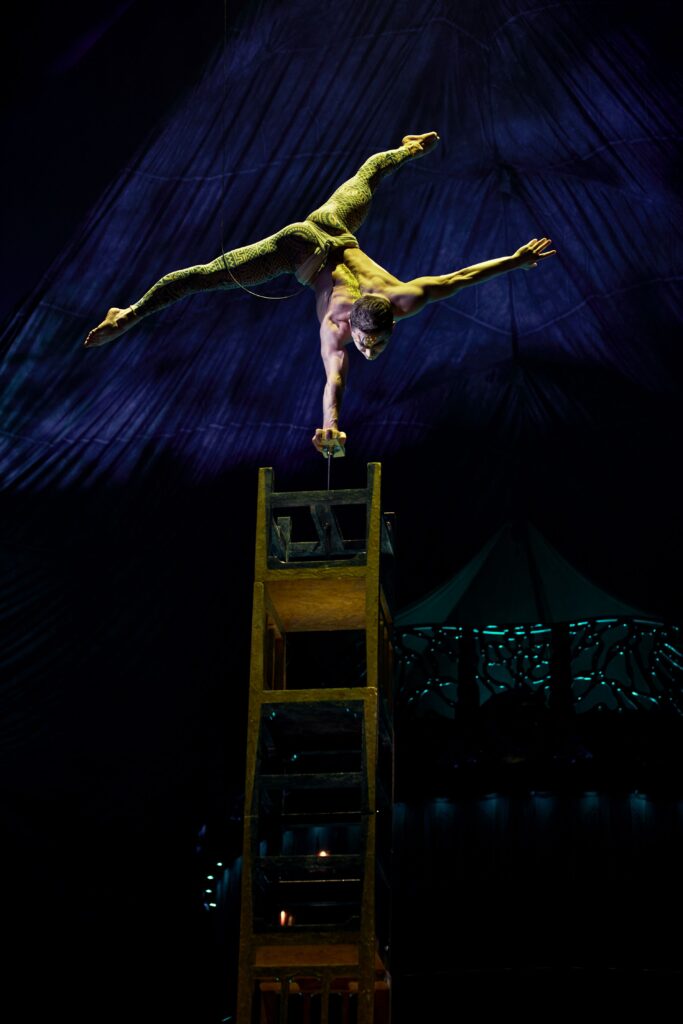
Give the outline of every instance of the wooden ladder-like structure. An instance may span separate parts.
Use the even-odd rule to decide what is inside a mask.
[[[237,1024],[390,1024],[389,946],[391,821],[393,793],[392,666],[391,621],[387,592],[393,566],[391,527],[380,506],[381,465],[369,464],[365,489],[303,492],[274,492],[272,469],[262,468],[259,473],[247,750]],[[361,539],[345,538],[354,527]]]

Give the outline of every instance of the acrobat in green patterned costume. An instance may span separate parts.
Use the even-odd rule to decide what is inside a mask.
[[[379,153],[369,158],[354,176],[337,189],[325,204],[308,215],[304,221],[291,224],[259,242],[229,251],[209,263],[175,271],[164,276],[130,307],[138,319],[160,310],[186,296],[201,291],[259,285],[282,274],[294,274],[302,284],[310,284],[326,263],[332,251],[359,247],[355,235],[368,214],[373,193],[379,181],[412,155],[409,148],[402,146],[397,149]]]
[[[511,254],[442,274],[430,274],[403,282],[362,253],[355,236],[368,213],[375,188],[382,179],[406,161],[431,152],[440,140],[436,132],[405,136],[400,147],[374,155],[320,207],[302,221],[291,224],[262,241],[227,252],[210,263],[175,271],[158,280],[132,307],[110,309],[104,321],[90,332],[85,342],[87,348],[103,345],[124,333],[144,317],[196,292],[219,289],[250,288],[284,274],[294,274],[303,285],[311,285],[316,293],[316,309],[320,325],[320,350],[326,381],[323,396],[323,427],[317,429],[312,442],[319,451],[342,454],[346,436],[339,426],[340,411],[348,373],[348,346],[354,346],[366,360],[374,360],[387,348],[397,322],[420,312],[429,303],[446,299],[463,289],[517,269],[531,269],[555,254],[547,237],[533,239]]]

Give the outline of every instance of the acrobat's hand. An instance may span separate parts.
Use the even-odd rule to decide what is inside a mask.
[[[347,437],[346,433],[333,428],[317,428],[312,439],[313,446],[326,458],[336,458],[345,456],[345,445]]]
[[[416,158],[424,155],[433,149],[439,142],[440,138],[437,132],[432,131],[421,135],[408,135],[403,138],[402,145],[409,149],[412,157]]]
[[[551,242],[550,238],[542,238],[540,239],[533,239],[528,243],[520,248],[514,253],[513,257],[520,269],[528,270],[537,267],[539,261],[556,254],[556,250],[544,251]]]

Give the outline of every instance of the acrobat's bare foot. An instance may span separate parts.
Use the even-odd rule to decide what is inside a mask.
[[[408,135],[403,138],[402,145],[411,150],[411,156],[414,158],[419,158],[432,150],[439,142],[440,138],[437,132],[428,132],[428,133],[417,135]]]
[[[111,308],[103,321],[88,334],[84,343],[84,347],[99,347],[119,337],[133,325],[137,318],[131,307],[125,309]]]

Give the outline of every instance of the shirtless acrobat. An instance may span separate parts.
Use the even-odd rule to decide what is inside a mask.
[[[404,283],[374,262],[359,247],[355,235],[368,213],[373,193],[381,179],[407,160],[422,157],[439,143],[437,132],[405,136],[399,148],[374,155],[318,209],[299,222],[289,225],[263,241],[225,253],[210,263],[175,271],[160,279],[139,301],[124,309],[110,308],[103,322],[87,335],[85,347],[97,347],[116,339],[144,317],[198,291],[256,286],[281,274],[292,274],[315,291],[317,313],[320,324],[320,348],[326,376],[323,400],[323,427],[316,430],[312,442],[323,455],[343,455],[347,436],[340,428],[341,405],[348,372],[348,347],[351,342],[366,359],[374,360],[386,349],[397,321],[419,313],[426,304],[450,297],[463,288],[517,269],[530,269],[555,253],[548,238],[532,239],[512,255],[483,262],[444,275],[424,276]]]

